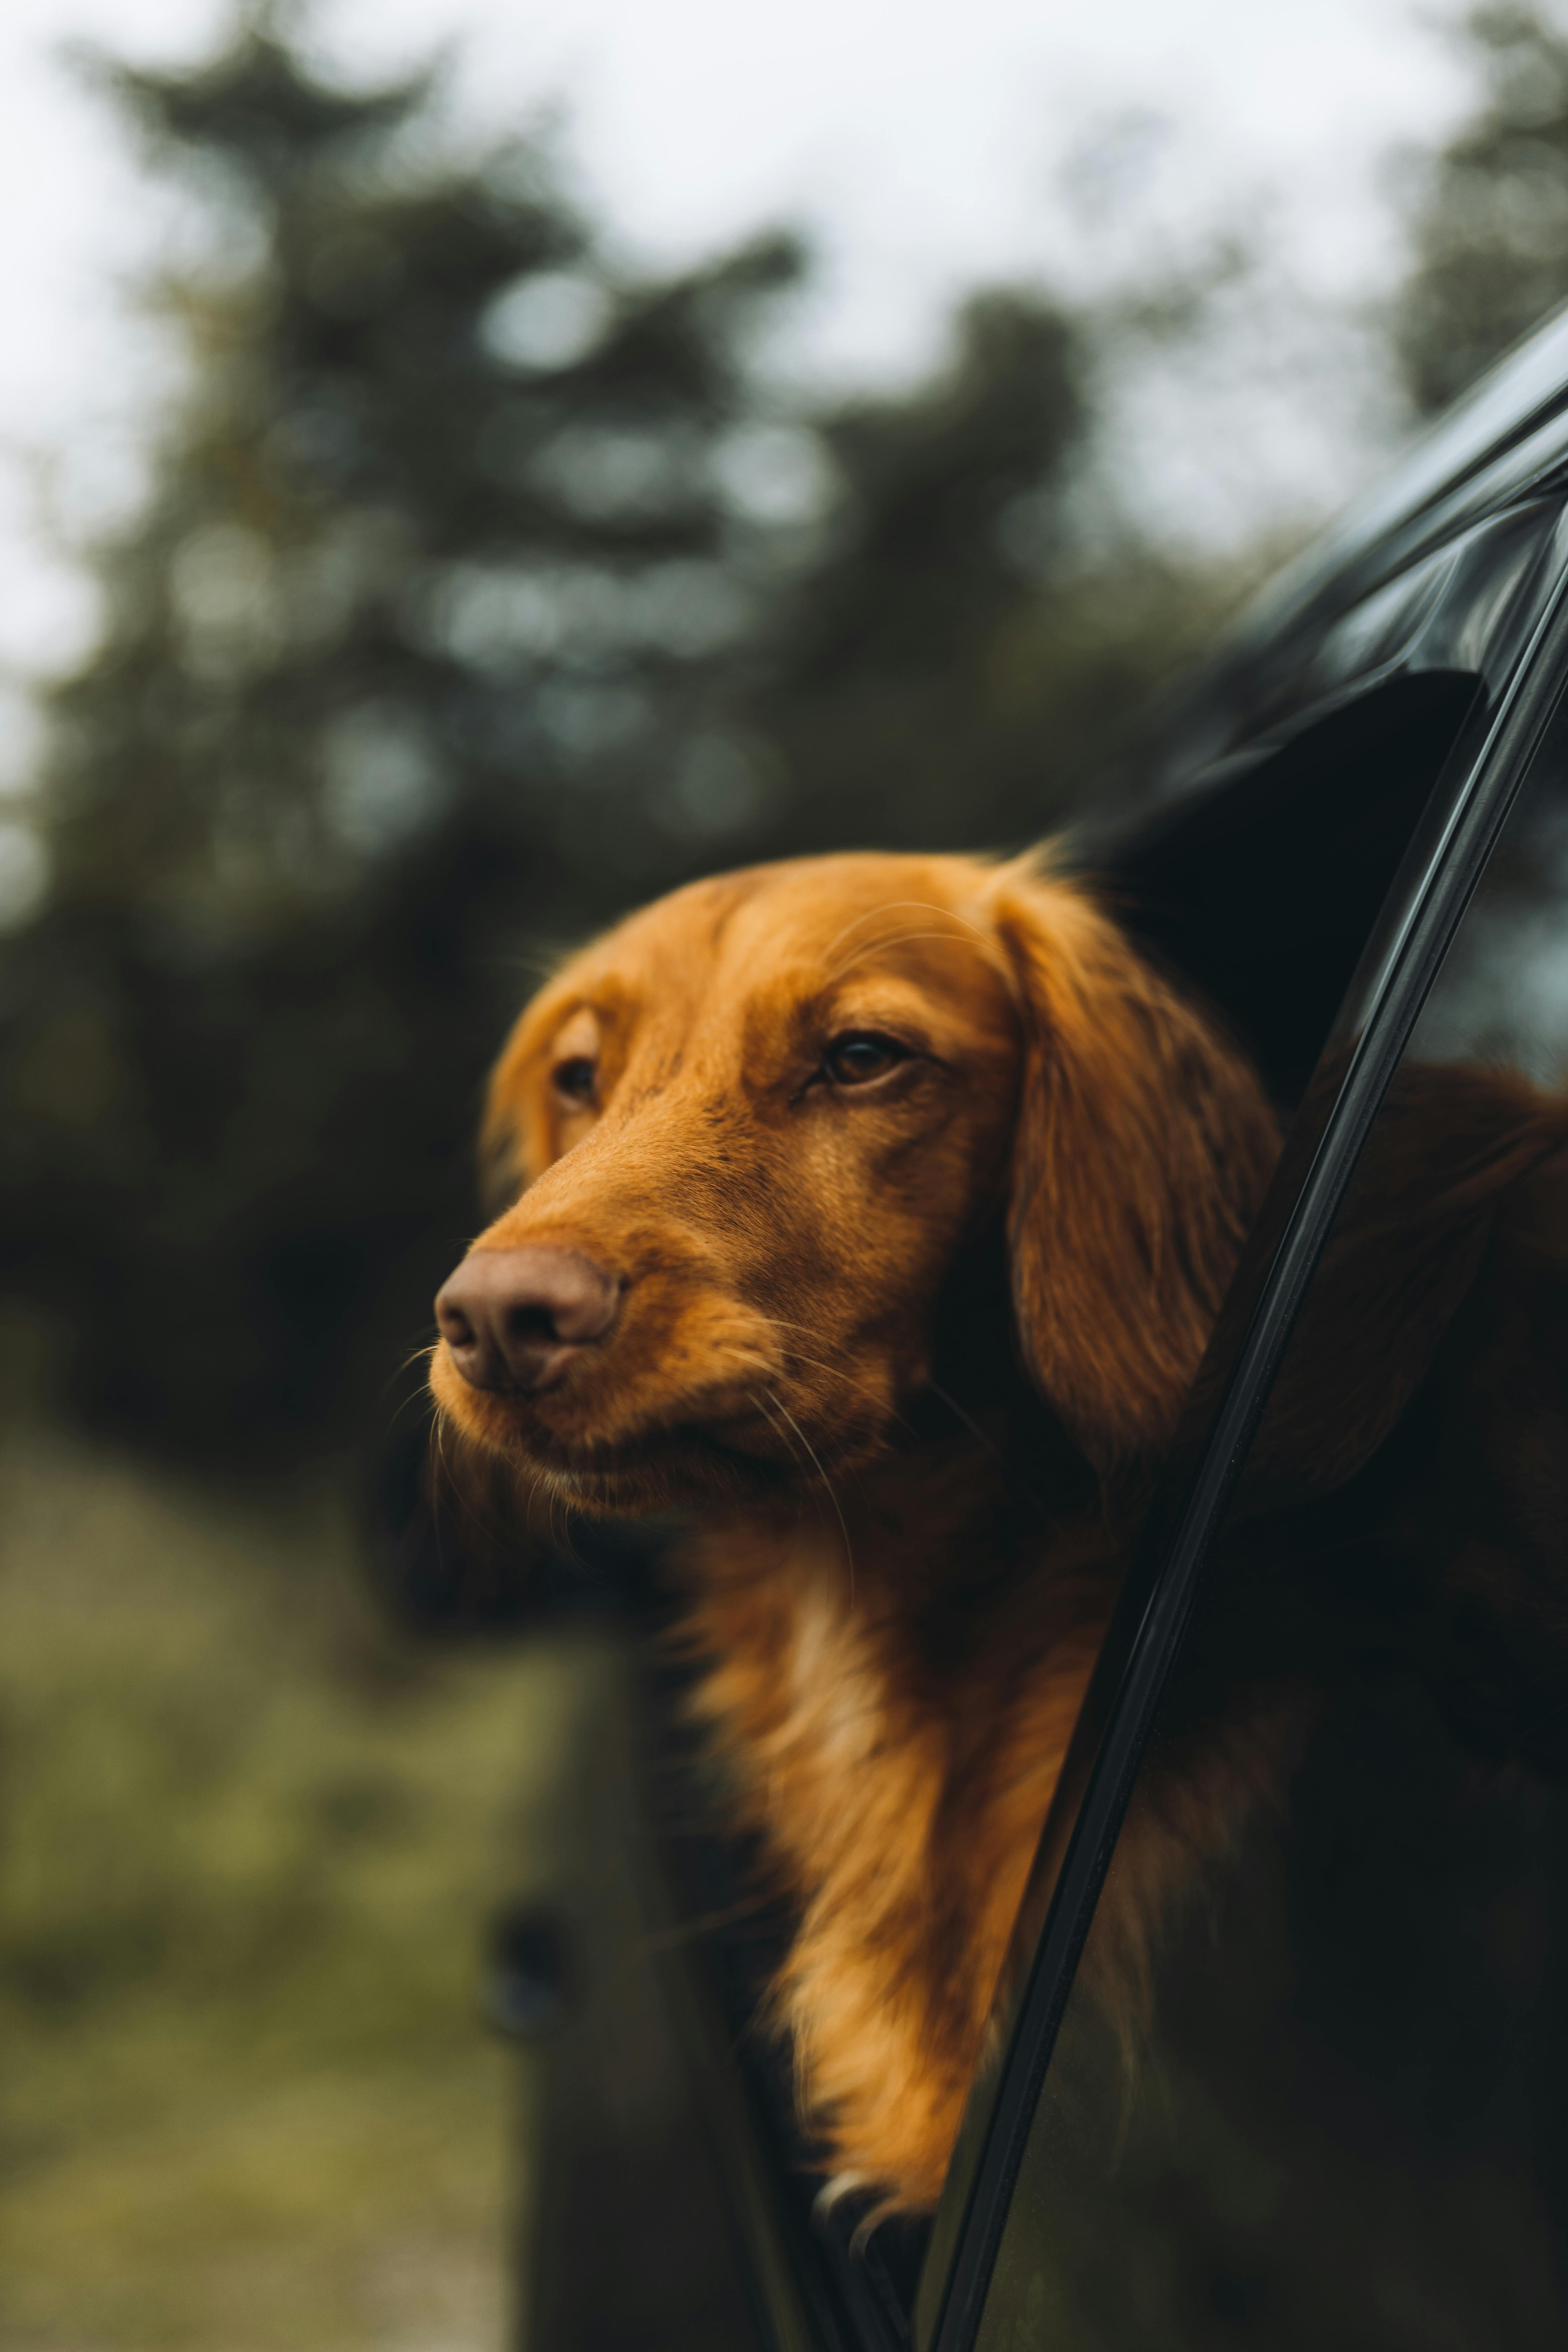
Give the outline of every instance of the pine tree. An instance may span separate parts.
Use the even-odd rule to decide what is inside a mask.
[[[1037,293],[999,288],[971,298],[957,319],[952,360],[930,381],[898,397],[858,402],[818,418],[842,490],[833,541],[794,584],[781,583],[770,664],[752,698],[753,724],[781,759],[790,785],[776,830],[778,845],[992,848],[1025,845],[1078,810],[1135,745],[1134,722],[1216,609],[1215,583],[1163,559],[1116,518],[1098,540],[1071,511],[1079,475],[1095,448],[1095,359],[1106,320],[1068,311]]]
[[[226,235],[213,259],[156,289],[189,351],[190,394],[166,432],[148,509],[98,564],[110,617],[100,649],[54,696],[46,805],[56,879],[49,905],[0,968],[0,1181],[12,1276],[75,1333],[73,1394],[90,1415],[211,1457],[330,1440],[379,1390],[389,1321],[416,1335],[426,1293],[472,1217],[466,1152],[479,1072],[524,984],[520,959],[676,877],[757,797],[744,767],[717,762],[697,713],[745,633],[780,535],[755,478],[769,456],[749,405],[746,347],[752,315],[801,266],[787,239],[766,239],[683,278],[628,285],[611,273],[536,142],[458,164],[443,152],[427,83],[365,94],[322,88],[265,18],[198,72],[104,74],[163,168],[183,168]]]
[[[1462,20],[1461,35],[1482,80],[1481,102],[1453,140],[1411,172],[1408,198],[1415,262],[1392,316],[1392,340],[1398,371],[1417,411],[1436,414],[1470,384],[1494,359],[1568,295],[1568,36],[1537,8],[1510,5],[1480,7]]]

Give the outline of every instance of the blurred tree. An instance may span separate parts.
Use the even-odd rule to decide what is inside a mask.
[[[0,1180],[8,1272],[74,1333],[73,1391],[90,1415],[210,1458],[333,1435],[365,1362],[344,1359],[346,1335],[387,1347],[378,1298],[417,1331],[424,1292],[471,1221],[465,1149],[479,1074],[522,982],[519,944],[571,932],[690,860],[679,753],[690,699],[749,622],[758,553],[743,363],[750,313],[800,268],[788,240],[763,241],[689,276],[643,286],[616,280],[535,144],[456,167],[441,156],[426,83],[363,96],[322,89],[265,19],[204,71],[171,77],[105,69],[110,89],[139,117],[158,163],[184,171],[213,232],[211,254],[156,289],[190,352],[190,394],[163,440],[153,498],[132,531],[98,559],[108,618],[98,651],[52,698],[53,752],[44,803],[56,880],[45,915],[11,944],[0,978]]]
[[[753,694],[753,721],[784,759],[791,786],[778,845],[994,847],[1028,842],[1068,814],[1128,740],[1128,720],[1191,643],[1196,616],[1213,610],[1214,583],[1181,577],[1145,543],[1127,543],[1109,515],[1087,530],[1074,505],[1093,435],[1097,332],[1110,322],[1067,313],[1031,295],[998,289],[973,297],[960,314],[953,361],[933,380],[900,398],[856,403],[817,419],[841,488],[836,533],[815,562],[781,592],[770,663]]]
[[[1390,321],[1395,359],[1408,394],[1421,414],[1436,414],[1469,385],[1496,357],[1568,294],[1568,33],[1537,7],[1501,5],[1478,8],[1458,28],[1482,79],[1481,101],[1474,114],[1436,155],[1406,161],[1406,202],[1415,260]]]
[[[53,895],[0,963],[0,1273],[69,1334],[72,1400],[93,1421],[211,1464],[329,1447],[376,1415],[387,1365],[423,1332],[430,1293],[472,1223],[467,1149],[481,1074],[540,950],[707,866],[849,842],[969,844],[1027,839],[1048,823],[1193,623],[1191,583],[1089,550],[1070,519],[1069,476],[1091,430],[1084,326],[1036,299],[994,293],[968,306],[950,367],[910,395],[810,417],[773,394],[750,357],[753,324],[803,269],[795,243],[773,236],[665,280],[627,279],[568,200],[542,140],[457,161],[429,80],[371,93],[324,88],[269,13],[246,17],[216,61],[184,75],[97,68],[163,171],[183,173],[210,247],[153,289],[189,352],[188,394],[163,433],[152,495],[133,528],[95,555],[108,619],[96,653],[54,693],[44,806]]]

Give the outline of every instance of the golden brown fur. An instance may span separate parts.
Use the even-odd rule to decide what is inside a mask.
[[[613,1269],[622,1288],[615,1329],[541,1396],[475,1390],[438,1349],[431,1384],[456,1429],[572,1506],[612,1511],[704,1503],[682,1560],[692,1639],[710,1664],[700,1701],[800,1923],[775,2000],[794,2042],[803,2107],[832,2168],[915,2207],[938,2192],[1023,1885],[1111,1600],[1121,1502],[1172,1430],[1277,1149],[1270,1112],[1239,1054],[1141,959],[1089,895],[1038,863],[863,856],[809,860],[697,884],[630,919],[567,964],[523,1015],[496,1070],[486,1150],[510,1202],[474,1248],[555,1245]],[[887,1039],[899,1054],[868,1080],[833,1076],[836,1039]]]
[[[681,1549],[688,1633],[707,1667],[698,1701],[798,1923],[773,2004],[794,2043],[802,2107],[831,2168],[901,2205],[928,2206],[938,2193],[1029,1865],[1106,1620],[1142,1474],[1169,1437],[1276,1153],[1273,1121],[1250,1071],[1215,1028],[1150,969],[1089,896],[1040,864],[865,856],[805,861],[700,883],[635,916],[565,965],[521,1019],[494,1074],[484,1141],[504,1206],[474,1250],[566,1249],[614,1275],[616,1315],[539,1394],[473,1386],[443,1345],[431,1381],[448,1423],[536,1496],[597,1510],[705,1505]],[[1226,1598],[1194,1632],[1098,1925],[1091,1965],[1123,2019],[1134,2014],[1161,1907],[1245,1827],[1348,1644],[1398,1645],[1471,1740],[1560,1772],[1568,1763],[1568,1104],[1500,1073],[1415,1069],[1396,1079],[1282,1369],[1210,1587]],[[869,1076],[843,1066],[845,1039],[878,1039]]]

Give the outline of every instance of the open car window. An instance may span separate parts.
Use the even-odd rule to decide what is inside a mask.
[[[1322,1188],[1337,1117],[1342,1169],[1310,1280],[1247,1408],[1189,1599],[1136,1748],[1122,1757],[1125,1811],[1065,2010],[1047,2024],[1049,2064],[1001,2198],[989,2279],[938,2316],[943,2347],[1300,2345],[1556,2346],[1568,2333],[1568,730],[1550,715],[1564,669],[1562,625],[1552,623],[1475,763],[1476,799],[1439,813],[1424,908],[1411,900],[1375,947],[1308,1098],[1300,1141],[1317,1150],[1299,1198]],[[1247,1335],[1252,1340],[1291,1238],[1285,1207]],[[1344,1110],[1358,1082],[1373,1113],[1363,1141]],[[1452,929],[1491,838],[1480,890]]]

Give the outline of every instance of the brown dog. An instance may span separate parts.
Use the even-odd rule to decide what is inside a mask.
[[[686,1546],[692,1634],[711,1664],[701,1698],[801,1922],[777,2000],[795,2047],[803,2105],[836,2169],[915,2207],[937,2196],[1020,1894],[1112,1595],[1117,1497],[1169,1436],[1277,1150],[1271,1114],[1239,1054],[1149,968],[1088,896],[1041,863],[862,855],[803,861],[695,884],[633,918],[568,962],[524,1013],[495,1071],[485,1136],[508,1205],[441,1292],[432,1389],[449,1423],[571,1506],[616,1513],[702,1502],[709,1512]]]

